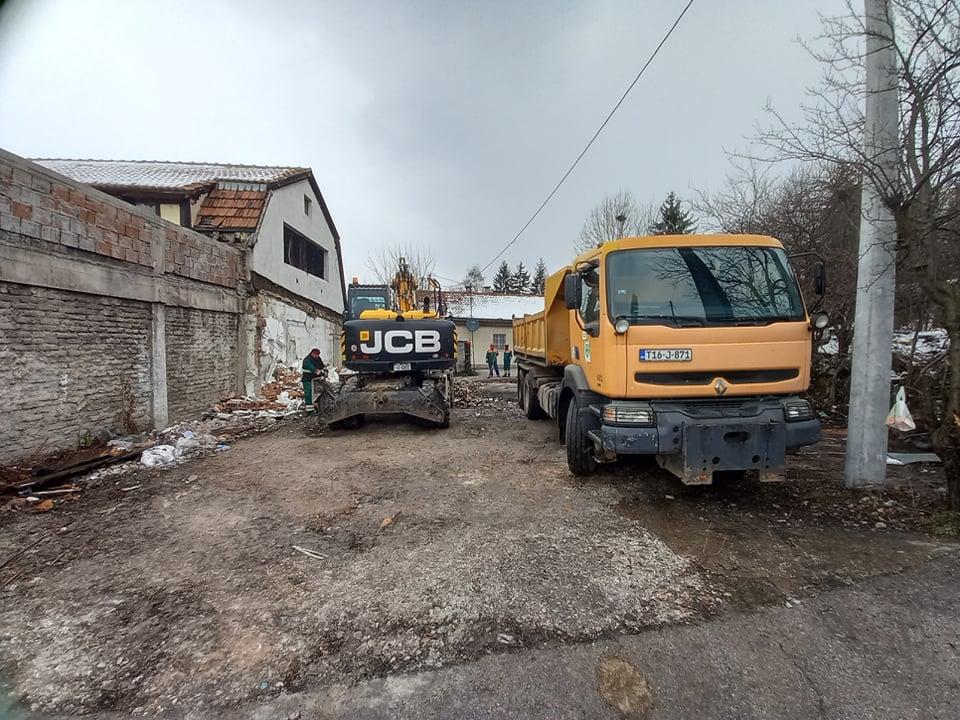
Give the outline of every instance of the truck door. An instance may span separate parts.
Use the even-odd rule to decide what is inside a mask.
[[[598,392],[602,391],[604,386],[604,368],[609,350],[601,341],[602,305],[601,299],[600,272],[595,268],[583,274],[583,290],[581,304],[577,312],[578,322],[573,335],[579,358],[575,358],[576,363],[582,367],[591,388]]]

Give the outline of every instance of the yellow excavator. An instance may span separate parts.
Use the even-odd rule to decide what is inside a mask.
[[[424,420],[436,427],[448,427],[452,394],[452,372],[456,362],[457,341],[455,323],[442,318],[447,312],[439,283],[432,276],[424,279],[430,290],[417,305],[418,280],[402,257],[390,285],[363,285],[354,278],[348,289],[347,304],[341,337],[341,357],[343,368],[338,385],[323,381],[318,384],[315,405],[321,427],[362,423],[368,414],[399,414]]]

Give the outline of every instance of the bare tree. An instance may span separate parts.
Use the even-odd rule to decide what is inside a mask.
[[[424,279],[433,273],[435,266],[435,255],[429,246],[398,242],[390,245],[385,245],[367,257],[366,266],[372,273],[377,282],[386,285],[390,285],[400,265],[401,258],[405,260],[407,266],[412,275],[416,278],[418,287],[422,286]]]
[[[898,59],[900,154],[895,175],[885,172],[883,164],[865,150],[863,143],[864,113],[864,20],[849,1],[844,16],[823,19],[825,33],[810,51],[826,68],[822,84],[811,93],[812,102],[803,107],[803,121],[794,125],[770,107],[773,126],[759,131],[757,139],[773,152],[773,160],[815,161],[847,167],[878,189],[882,202],[889,208],[897,224],[897,258],[936,311],[938,322],[947,330],[950,340],[948,380],[933,439],[943,458],[949,484],[951,507],[960,509],[960,287],[955,259],[958,240],[958,186],[960,182],[960,5],[954,0],[890,0],[897,38],[880,38],[892,44]]]
[[[642,207],[638,205],[629,191],[622,189],[604,198],[592,211],[585,222],[575,246],[575,252],[579,254],[599,246],[608,241],[627,236],[647,234],[655,216],[654,208],[650,205]]]
[[[815,253],[825,260],[830,269],[831,290],[824,300],[823,308],[830,315],[838,340],[838,355],[846,355],[852,336],[860,207],[860,187],[856,176],[849,167],[821,164],[795,169],[785,177],[774,176],[770,165],[734,159],[732,171],[718,190],[711,192],[700,190],[692,204],[703,222],[711,229],[723,232],[769,235],[781,240],[790,254]],[[796,264],[806,299],[813,298],[811,273],[812,263],[799,260]],[[835,392],[831,392],[831,404],[837,400]]]
[[[475,264],[469,268],[460,286],[464,288],[470,287],[475,291],[481,291],[484,285],[485,279],[480,266]]]

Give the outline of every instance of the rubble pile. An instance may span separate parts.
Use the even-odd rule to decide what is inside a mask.
[[[502,413],[513,414],[518,414],[520,411],[516,401],[514,392],[504,393],[493,392],[481,381],[466,381],[458,379],[453,382],[453,405],[457,408],[464,408],[487,409]]]
[[[296,369],[278,366],[274,372],[274,380],[264,384],[261,388],[261,396],[267,400],[276,401],[285,392],[290,399],[303,398],[303,391],[301,383],[301,371]]]

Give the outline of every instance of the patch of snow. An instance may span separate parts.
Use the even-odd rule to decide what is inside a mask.
[[[916,333],[916,357],[920,359],[931,359],[945,351],[949,346],[949,338],[946,330],[941,328]],[[893,348],[896,353],[903,356],[909,356],[914,338],[915,332],[908,330],[900,330],[894,332],[893,343]]]
[[[514,316],[521,317],[525,314],[532,314],[544,310],[544,297],[536,295],[525,295],[490,293],[472,293],[472,317],[483,320],[509,320]],[[454,317],[471,317],[471,293],[450,292],[445,294],[449,314]]]

